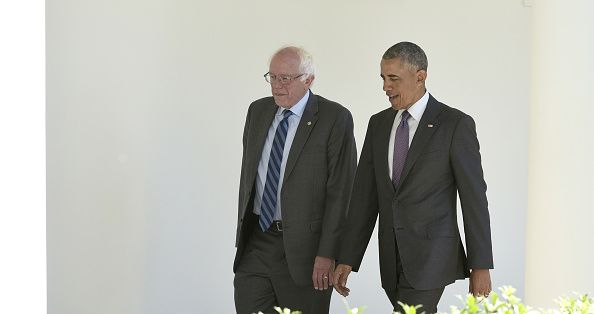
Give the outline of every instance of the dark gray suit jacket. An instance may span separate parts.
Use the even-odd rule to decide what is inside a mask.
[[[353,132],[353,120],[350,112],[341,105],[310,92],[309,99],[297,129],[287,160],[281,191],[280,200],[282,208],[283,238],[288,267],[292,277],[298,285],[312,286],[312,275],[315,256],[337,258],[340,237],[343,227],[356,166],[356,147]],[[252,212],[257,168],[268,131],[278,107],[271,96],[256,101],[251,104],[248,111],[243,136],[243,153],[239,192],[238,222],[236,233],[236,244],[237,250],[234,266],[235,271],[246,244],[250,226],[244,223],[246,215]]]
[[[395,187],[391,181],[388,168],[388,145],[396,110],[389,108],[374,115],[370,119],[355,179],[347,220],[348,230],[345,235],[339,263],[347,264],[358,270],[378,216],[379,220],[378,235],[382,286],[386,289],[395,289],[397,282],[396,259],[396,240],[405,276],[415,289],[425,290],[439,288],[469,275],[469,269],[493,269],[489,215],[478,140],[473,119],[462,112],[439,102],[430,95],[428,103],[415,134],[408,153],[399,185]],[[460,196],[468,255],[465,255],[457,224],[457,191]]]

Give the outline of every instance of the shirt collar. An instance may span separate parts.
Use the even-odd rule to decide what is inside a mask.
[[[300,118],[302,116],[309,98],[311,91],[308,91],[296,104],[289,109],[292,113],[294,115]],[[282,112],[286,109],[279,106],[276,115],[282,115]]]
[[[420,120],[427,106],[429,95],[428,91],[426,91],[424,95],[407,110],[412,117],[417,121],[421,121]]]

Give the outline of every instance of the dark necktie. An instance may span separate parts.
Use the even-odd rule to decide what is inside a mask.
[[[263,231],[268,230],[273,220],[276,209],[278,185],[279,183],[281,166],[286,137],[288,130],[288,118],[293,113],[289,110],[284,110],[283,113],[284,117],[277,127],[270,154],[265,185],[262,198],[259,221],[260,226]]]
[[[408,119],[410,115],[408,111],[404,111],[401,116],[401,120],[397,128],[395,137],[394,146],[393,156],[392,179],[394,186],[397,186],[400,180],[404,165],[407,156],[409,145],[409,130]]]

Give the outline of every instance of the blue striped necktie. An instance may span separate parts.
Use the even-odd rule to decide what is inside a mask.
[[[293,113],[289,110],[284,110],[283,113],[284,117],[277,127],[269,158],[266,181],[262,197],[259,222],[260,226],[263,231],[267,231],[272,223],[276,210],[278,186],[285,142],[288,130],[288,118]]]

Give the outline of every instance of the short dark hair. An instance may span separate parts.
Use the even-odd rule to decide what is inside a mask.
[[[399,42],[386,50],[386,51],[381,58],[386,60],[398,58],[405,64],[412,67],[416,70],[427,70],[428,66],[427,58],[425,52],[417,45],[413,43],[409,42]]]

